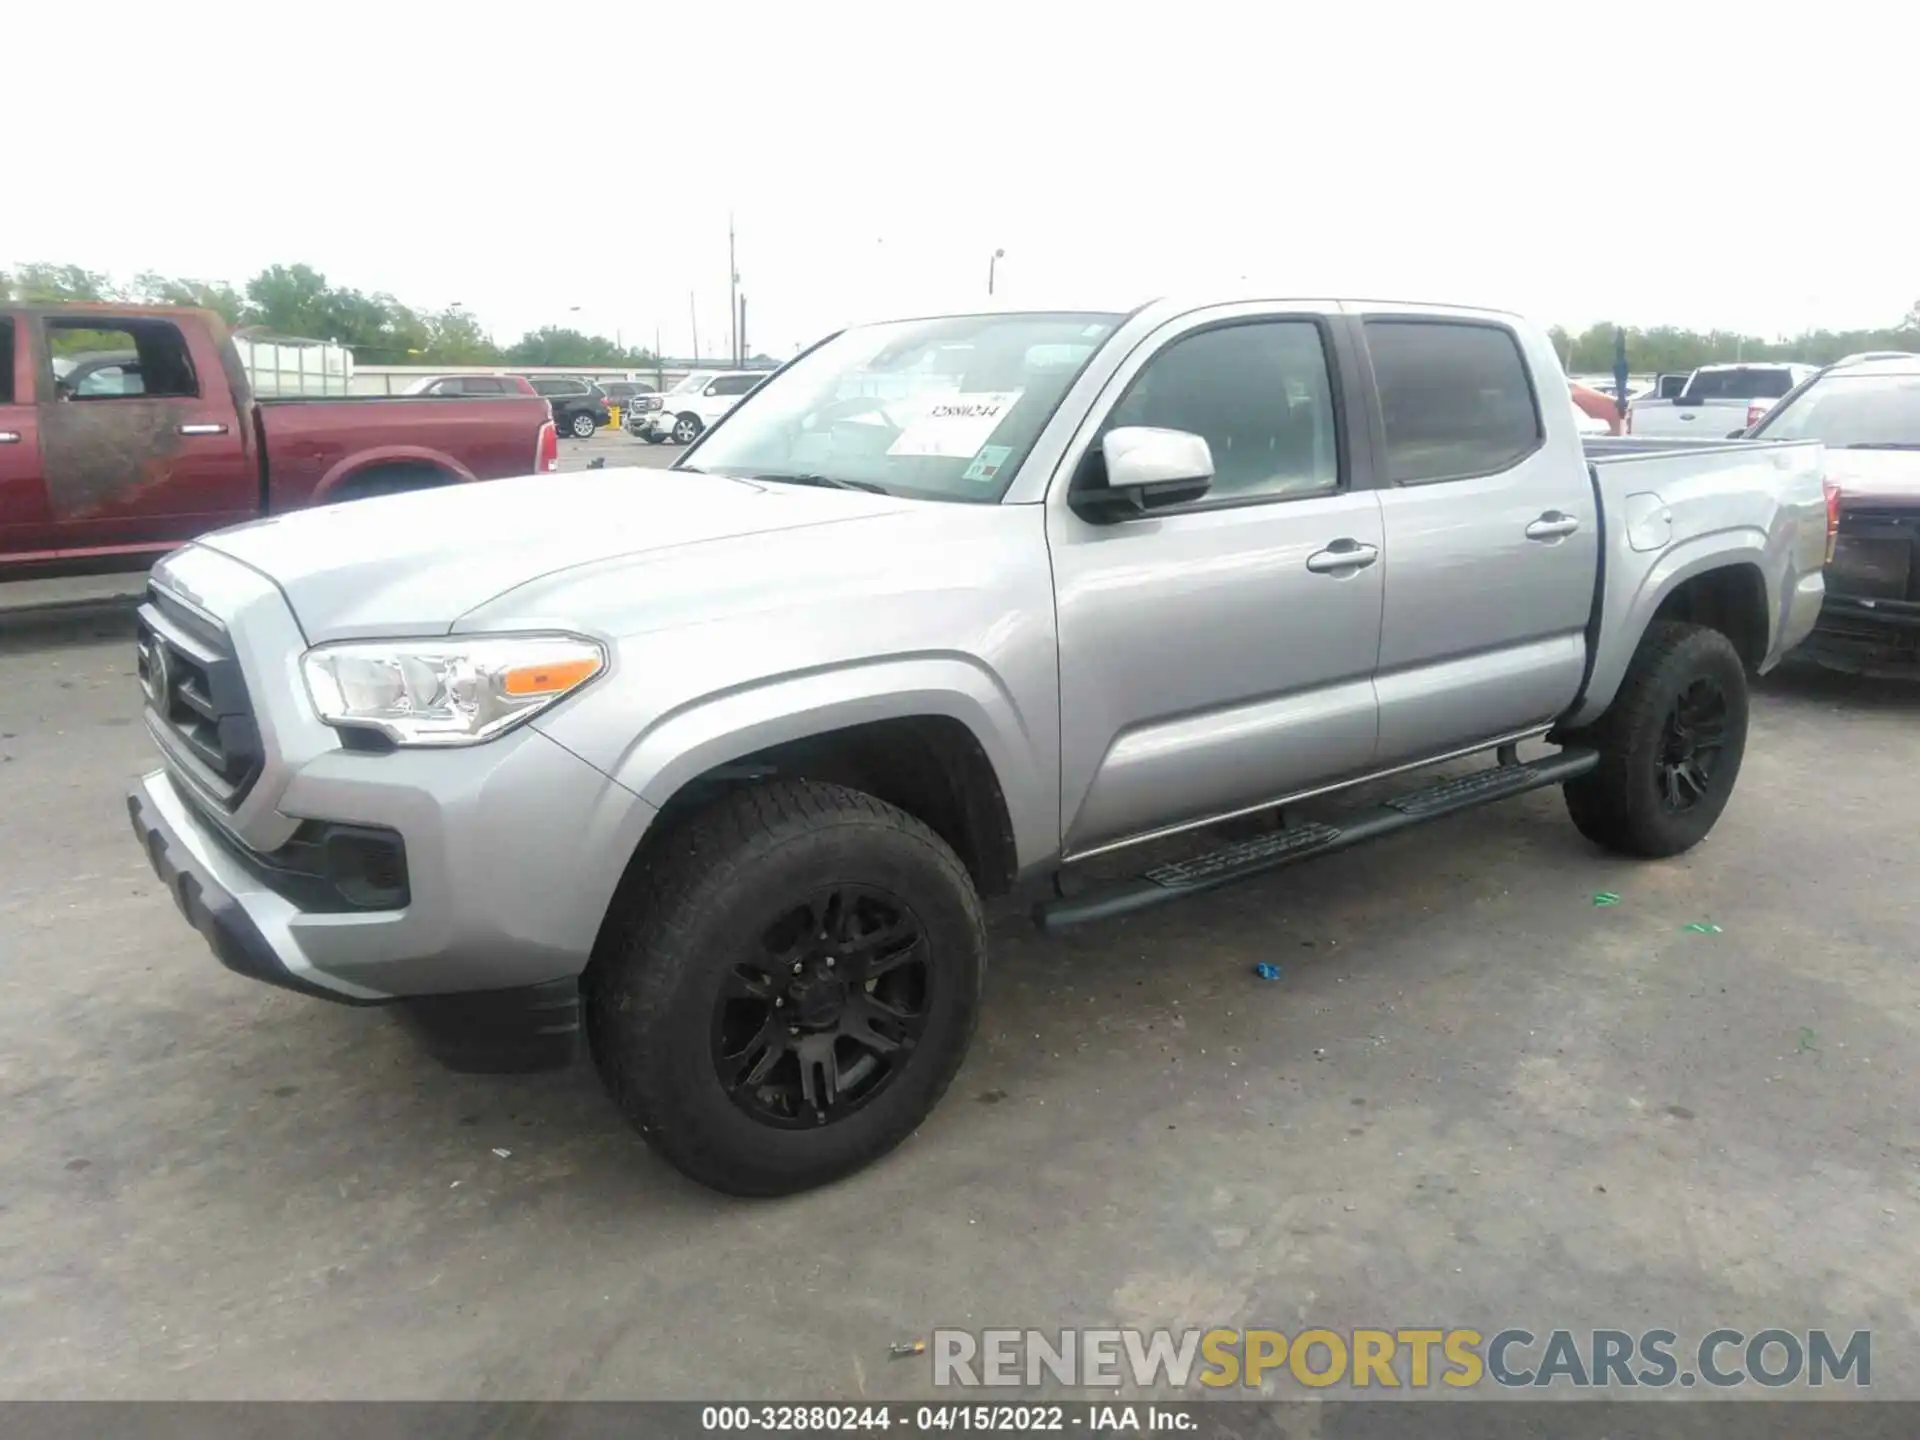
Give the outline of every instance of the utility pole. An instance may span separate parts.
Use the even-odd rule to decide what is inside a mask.
[[[747,297],[743,293],[738,297],[737,320],[737,334],[735,368],[744,368],[748,349],[746,316],[747,312]]]
[[[1005,253],[1004,248],[995,248],[990,257],[987,292],[990,297],[994,294],[996,268],[998,259],[1004,258]]]
[[[660,329],[656,322],[654,351],[656,362],[656,390],[664,390],[664,376],[661,346]]]
[[[735,238],[734,217],[730,210],[729,215],[729,271],[730,279],[729,294],[730,326],[732,330],[732,363],[734,368],[739,368],[740,358],[739,303],[737,290],[739,279],[735,250]]]
[[[693,361],[697,365],[700,358],[700,350],[697,327],[697,315],[694,292],[689,291],[689,303],[690,325],[692,331]]]

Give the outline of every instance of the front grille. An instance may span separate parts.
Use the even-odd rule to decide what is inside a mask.
[[[146,599],[137,612],[136,673],[146,698],[147,713],[162,749],[227,809],[236,805],[259,776],[264,756],[257,723],[229,637],[218,623],[150,581]]]

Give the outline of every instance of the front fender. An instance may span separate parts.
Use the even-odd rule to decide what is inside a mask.
[[[1584,697],[1566,724],[1577,727],[1597,719],[1613,701],[1644,634],[1663,604],[1680,586],[1703,573],[1738,565],[1752,566],[1764,586],[1768,628],[1766,655],[1773,657],[1800,582],[1789,547],[1771,541],[1765,529],[1743,526],[1688,538],[1651,557],[1643,570],[1619,572],[1641,557],[1624,547],[1615,547],[1608,557],[1609,570],[1600,618],[1598,651]]]
[[[947,717],[966,726],[990,761],[1007,804],[1019,865],[1023,870],[1057,853],[1059,836],[1057,728],[1033,724],[1002,680],[975,657],[940,653],[891,657],[866,663],[772,677],[689,700],[659,714],[621,751],[608,773],[657,810],[700,774],[770,747],[876,721],[928,716]],[[579,728],[590,717],[575,711],[567,729]],[[570,744],[586,738],[560,732],[553,737]]]

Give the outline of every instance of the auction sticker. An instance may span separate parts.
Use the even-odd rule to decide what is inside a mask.
[[[955,394],[940,398],[913,420],[893,442],[886,453],[897,456],[925,456],[964,458],[975,456],[1025,392],[1019,390],[1007,392],[986,392]]]
[[[995,479],[1013,451],[1010,446],[984,445],[960,478],[967,481],[990,482]]]

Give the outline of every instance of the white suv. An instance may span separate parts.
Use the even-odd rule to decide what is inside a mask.
[[[638,397],[625,425],[629,432],[651,443],[691,444],[701,433],[730,410],[771,372],[763,371],[694,371],[664,394]]]

